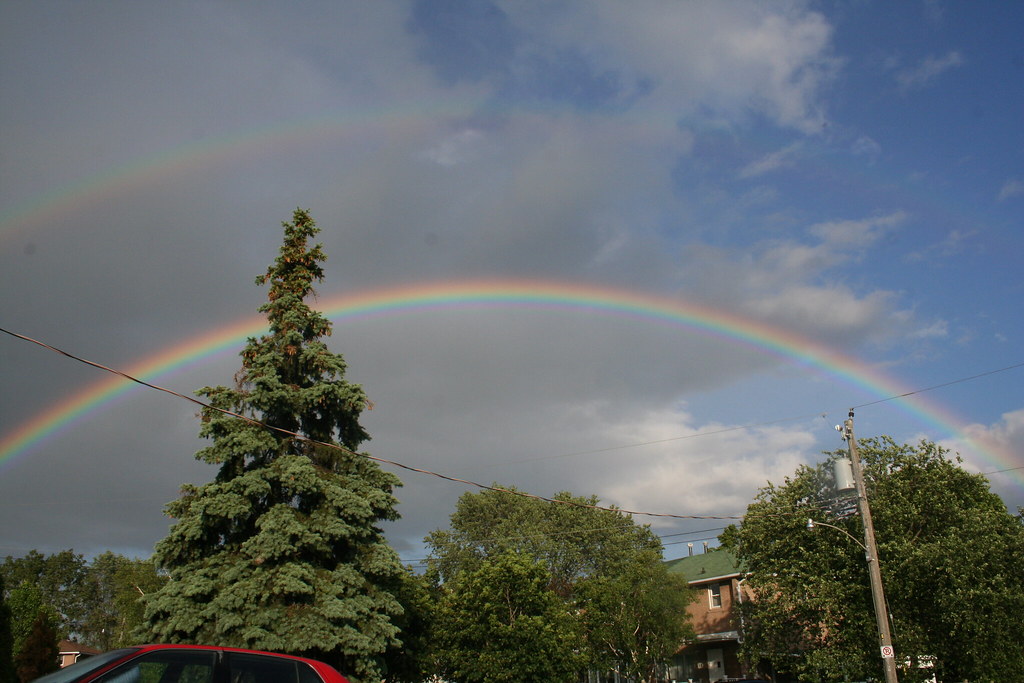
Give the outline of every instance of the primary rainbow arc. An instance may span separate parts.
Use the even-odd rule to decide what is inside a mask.
[[[512,279],[415,283],[327,297],[312,304],[334,322],[348,322],[368,317],[393,316],[430,309],[479,307],[483,309],[510,308],[590,311],[600,315],[630,317],[641,323],[661,323],[698,332],[818,369],[883,399],[908,393],[908,388],[865,363],[799,335],[762,322],[684,300],[585,283]],[[0,467],[28,454],[47,439],[102,408],[122,394],[140,388],[137,384],[113,375],[96,382],[20,425],[0,441]],[[233,347],[240,347],[246,338],[266,331],[266,319],[252,315],[162,350],[123,370],[128,374],[149,382]],[[929,424],[967,440],[956,418],[917,395],[895,399],[899,404]],[[972,442],[979,455],[1000,469],[1018,466],[1012,455]]]

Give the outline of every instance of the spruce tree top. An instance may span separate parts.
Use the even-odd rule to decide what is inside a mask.
[[[242,368],[236,376],[236,389],[204,387],[198,394],[209,396],[214,407],[242,413],[278,429],[299,433],[315,441],[336,442],[353,452],[369,436],[357,421],[368,400],[361,387],[344,380],[347,365],[342,356],[329,351],[321,338],[331,335],[331,322],[305,302],[316,293],[312,284],[323,280],[321,264],[326,258],[319,244],[309,247],[309,241],[320,231],[306,210],[296,209],[292,221],[283,223],[285,234],[279,256],[263,275],[256,278],[257,285],[269,284],[268,301],[258,309],[267,315],[269,333],[257,338],[249,338],[242,355]],[[307,442],[282,437],[281,433],[263,429],[258,436],[247,430],[261,444],[246,438],[239,443],[238,455],[247,456],[262,452],[270,460],[277,454],[288,452],[309,455],[323,465],[333,459],[325,449],[317,449]],[[200,435],[215,440],[226,435],[223,430],[239,430],[234,418],[213,411],[203,410],[204,425]],[[230,463],[233,458],[224,446],[231,446],[221,438],[220,442],[196,455],[210,463]],[[235,462],[231,471],[236,472],[240,463]]]
[[[311,311],[304,301],[307,296],[315,293],[312,284],[323,280],[323,271],[319,262],[326,260],[319,243],[308,249],[308,240],[319,232],[315,222],[304,209],[296,209],[291,223],[283,222],[285,237],[278,257],[273,265],[269,266],[266,273],[256,278],[256,283],[260,285],[271,283],[268,302],[258,309],[267,313],[272,334],[285,336],[295,346],[330,334],[330,322],[318,314]]]

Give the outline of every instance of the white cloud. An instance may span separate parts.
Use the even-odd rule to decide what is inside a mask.
[[[940,26],[944,21],[946,9],[943,5],[943,0],[924,0],[923,7],[926,20],[934,26]]]
[[[1019,454],[1024,451],[1024,408],[1002,414],[999,421],[988,425],[973,423],[963,428],[963,433],[968,437],[969,442],[959,439],[944,440],[941,445],[960,455],[969,470],[985,473],[997,493],[1006,494],[1020,488],[1021,470],[1011,463],[1019,462]]]
[[[1017,196],[1024,195],[1024,180],[1016,178],[1011,178],[1004,183],[998,195],[998,200],[1003,201]]]
[[[466,129],[449,136],[436,145],[425,151],[424,156],[438,165],[449,167],[468,162],[474,159],[479,153],[484,140],[484,135],[481,131],[474,129]]]
[[[700,425],[683,409],[650,412],[630,422],[610,425],[605,436],[609,443],[647,443],[683,436],[635,450],[630,460],[633,466],[618,472],[605,488],[609,500],[626,509],[653,510],[676,514],[719,515],[742,515],[758,490],[769,482],[778,483],[816,456],[814,435],[802,429],[774,427],[742,427],[715,423]]]
[[[884,289],[857,291],[837,280],[833,270],[848,262],[864,258],[869,248],[888,232],[903,223],[908,215],[903,210],[864,219],[828,221],[815,224],[806,229],[810,238],[769,240],[734,248],[689,245],[681,269],[692,286],[709,293],[717,304],[733,307],[754,318],[841,346],[869,339],[879,340],[912,330],[913,315],[896,309],[897,294]]]
[[[869,136],[861,135],[851,146],[851,152],[856,156],[867,158],[871,163],[875,162],[881,154],[882,150],[880,144]]]
[[[767,155],[750,163],[739,172],[738,177],[744,179],[759,176],[778,169],[792,166],[795,162],[794,158],[801,147],[801,143],[797,142]]]
[[[927,326],[917,330],[909,336],[920,339],[935,338],[944,338],[949,336],[949,326],[948,321],[942,320],[938,320]]]
[[[858,257],[887,231],[904,222],[906,218],[905,212],[898,211],[885,215],[867,219],[830,221],[814,224],[807,229],[810,234],[819,240],[813,244],[791,241],[763,245],[758,261],[763,266],[762,274],[768,279],[759,279],[758,284],[763,287],[782,278],[792,282],[816,275],[828,268]]]
[[[701,3],[644,1],[623,3],[612,0],[588,0],[577,3],[537,4],[509,2],[502,6],[523,30],[543,35],[545,42],[574,48],[587,56],[597,68],[620,76],[626,83],[649,84],[643,104],[681,113],[700,111],[726,116],[732,121],[741,120],[753,111],[784,125],[810,133],[820,132],[824,117],[818,91],[834,77],[839,62],[829,54],[833,29],[821,14],[806,11],[802,2],[764,4],[759,2]]]
[[[895,211],[888,214],[872,218],[857,220],[844,220],[819,223],[812,226],[809,230],[811,234],[821,238],[823,245],[830,249],[843,249],[848,248],[863,249],[869,246],[879,239],[885,232],[905,222],[907,215],[904,211]]]
[[[848,335],[859,337],[871,330],[879,334],[892,319],[894,296],[891,292],[875,291],[863,296],[859,296],[846,287],[838,285],[828,286],[795,285],[761,296],[752,296],[744,304],[746,311],[751,315],[767,320],[782,328],[812,331],[828,335],[831,339],[841,340]]]
[[[965,60],[959,51],[954,50],[941,57],[928,56],[916,65],[897,69],[894,76],[902,91],[906,91],[925,87],[935,80],[946,71],[964,64]]]
[[[1021,452],[1024,448],[1024,408],[1002,414],[1000,421],[988,426],[975,423],[968,426],[963,430],[971,439],[977,439],[985,443],[996,447],[1007,452]]]
[[[955,228],[949,232],[942,241],[929,245],[923,249],[912,252],[905,257],[908,262],[917,262],[929,259],[946,258],[956,256],[962,253],[970,241],[978,234],[978,230],[964,231]]]

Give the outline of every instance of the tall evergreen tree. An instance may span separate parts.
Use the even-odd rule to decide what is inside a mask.
[[[245,416],[248,420],[203,408],[200,435],[213,441],[195,456],[220,468],[215,480],[203,486],[186,485],[166,510],[177,522],[156,548],[155,558],[171,580],[147,600],[147,619],[153,636],[167,642],[208,642],[314,656],[334,663],[355,681],[380,680],[381,656],[399,643],[395,619],[403,612],[394,591],[404,569],[386,542],[379,523],[397,518],[393,489],[401,482],[355,451],[369,437],[357,420],[369,402],[361,387],[345,380],[346,362],[321,341],[332,332],[330,321],[307,305],[315,283],[323,279],[321,246],[307,243],[319,231],[307,212],[297,208],[290,223],[284,223],[284,242],[278,257],[256,284],[269,284],[268,301],[258,309],[267,315],[269,333],[247,341],[235,387],[205,387],[197,393],[215,408]],[[313,442],[340,444],[340,450]]]

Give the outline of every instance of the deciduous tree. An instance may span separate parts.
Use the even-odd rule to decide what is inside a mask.
[[[687,586],[664,571],[660,542],[650,528],[617,511],[599,508],[596,496],[580,497],[564,491],[555,495],[556,503],[516,494],[515,488],[463,494],[450,520],[450,529],[433,531],[426,539],[429,547],[428,575],[447,591],[449,583],[464,575],[475,575],[477,583],[492,575],[474,574],[491,561],[509,554],[531,558],[545,569],[549,588],[562,600],[562,609],[575,621],[576,649],[583,657],[580,661],[592,668],[628,667],[634,674],[671,657],[686,631],[685,608],[691,597]],[[438,615],[439,628],[452,628],[443,622],[447,613]],[[483,600],[479,592],[464,599]]]
[[[6,577],[10,603],[13,610],[15,641],[20,644],[25,638],[38,611],[43,608],[52,616],[59,638],[70,638],[104,650],[137,642],[136,631],[142,622],[142,607],[139,600],[143,594],[156,590],[166,580],[157,573],[151,560],[132,559],[107,551],[86,562],[84,557],[68,549],[48,556],[34,549],[21,558],[8,557],[0,566],[0,577]]]
[[[524,553],[543,562],[548,569],[553,590],[567,597],[577,582],[587,576],[610,575],[638,554],[650,551],[660,554],[661,542],[647,526],[637,524],[630,516],[612,510],[598,509],[599,499],[595,496],[576,496],[569,492],[561,492],[552,497],[557,503],[520,495],[514,487],[465,494],[460,497],[447,529],[432,531],[426,539],[430,551],[428,561],[429,571],[442,582],[462,571],[475,568],[484,560],[507,552]]]
[[[150,559],[132,559],[108,551],[95,557],[89,565],[88,580],[89,609],[81,632],[82,641],[103,651],[136,643],[140,636],[138,632],[144,623],[142,599],[148,594],[157,591],[166,581],[166,577],[160,576]]]
[[[65,550],[49,555],[33,550],[21,557],[7,557],[0,568],[6,578],[7,585],[12,589],[22,586],[29,586],[38,591],[43,601],[56,620],[54,624],[60,637],[71,637],[79,633],[83,627],[90,602],[87,592],[88,564],[83,556],[71,550]],[[35,616],[34,611],[28,618],[30,625]]]
[[[397,518],[393,490],[401,482],[356,451],[368,437],[358,418],[369,403],[362,388],[345,380],[346,364],[342,356],[331,352],[322,340],[331,333],[331,322],[308,305],[314,283],[323,279],[321,247],[308,244],[318,231],[307,211],[297,209],[285,227],[280,256],[256,282],[269,285],[268,300],[260,309],[267,317],[270,332],[246,342],[235,387],[206,387],[197,392],[215,408],[203,408],[200,435],[213,441],[195,456],[220,468],[213,481],[203,486],[185,485],[181,497],[166,508],[176,521],[167,537],[158,543],[155,558],[171,580],[147,601],[147,615],[153,637],[169,642],[207,642],[313,655],[331,661],[356,680],[379,681],[382,654],[399,642],[394,620],[403,610],[391,591],[404,569],[384,539],[380,523]]]
[[[31,632],[33,624],[41,612],[53,613],[52,609],[44,603],[42,592],[34,585],[27,582],[23,582],[8,592],[6,602],[11,614],[12,647],[15,657],[22,650]]]
[[[524,554],[505,553],[483,560],[473,569],[458,574],[444,586],[435,633],[438,644],[437,654],[443,678],[458,683],[570,683],[576,681],[583,662],[576,653],[576,622],[550,587],[550,574],[542,563]]]
[[[435,618],[437,601],[439,594],[423,575],[416,574],[408,567],[392,590],[403,607],[404,612],[393,621],[400,630],[401,643],[397,642],[384,654],[384,680],[388,683],[421,683],[429,680],[436,671],[432,636],[431,632]]]
[[[863,440],[859,447],[876,534],[881,570],[892,619],[897,662],[912,664],[900,672],[901,681],[924,680],[936,673],[940,680],[1013,680],[1024,670],[1024,624],[1017,616],[1024,611],[1024,526],[990,490],[985,476],[967,472],[946,450],[926,440],[913,447],[885,437]],[[881,677],[881,663],[864,551],[858,542],[864,537],[858,516],[838,517],[830,511],[831,468],[803,466],[781,484],[762,488],[740,526],[729,530],[722,536],[751,573],[746,583],[758,597],[744,604],[746,635],[743,647],[748,659],[772,659],[777,669],[809,678],[819,676],[829,679]],[[807,529],[808,518],[840,528]],[[922,669],[915,665],[933,658],[934,668]]]
[[[692,625],[688,622],[687,607],[692,601],[693,595],[684,577],[668,573],[660,553],[640,553],[613,575],[587,577],[577,588],[577,606],[585,638],[593,655],[591,665],[603,670],[616,670],[621,677],[643,683],[658,680],[662,665],[671,659],[686,639],[694,635]]]

